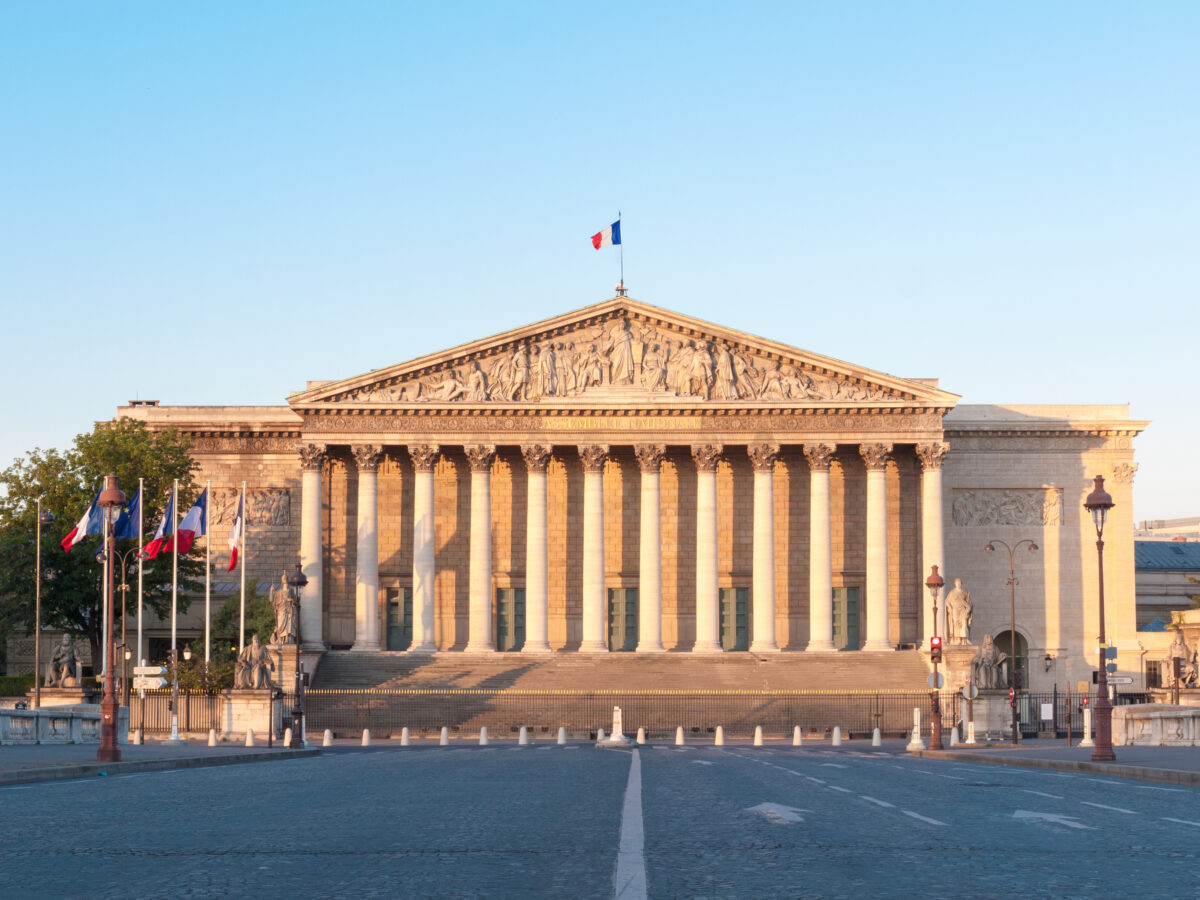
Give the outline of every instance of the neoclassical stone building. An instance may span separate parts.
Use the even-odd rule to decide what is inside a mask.
[[[949,581],[961,577],[974,602],[972,638],[1009,631],[1008,555],[984,552],[988,540],[1036,540],[1041,550],[1017,558],[1017,644],[1033,686],[1089,677],[1096,632],[1095,533],[1082,505],[1095,474],[1105,475],[1116,504],[1106,534],[1107,623],[1119,646],[1136,642],[1132,524],[1133,439],[1144,427],[1123,407],[970,407],[929,379],[898,378],[618,296],[594,306],[367,374],[309,385],[279,407],[174,407],[138,403],[118,413],[193,434],[201,479],[212,478],[214,564],[222,573],[239,484],[249,482],[248,571],[266,583],[299,560],[308,578],[301,614],[302,641],[312,650],[435,652],[823,653],[927,648],[935,624],[923,581],[935,564]]]

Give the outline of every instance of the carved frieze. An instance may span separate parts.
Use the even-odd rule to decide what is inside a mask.
[[[639,463],[640,469],[643,473],[656,474],[660,471],[661,463],[666,453],[666,446],[662,444],[635,444],[634,451]]]
[[[441,403],[525,402],[568,398],[615,388],[637,395],[694,398],[707,401],[856,402],[898,399],[902,396],[889,389],[759,354],[721,339],[703,339],[624,315],[617,315],[604,320],[585,323],[563,333],[497,348],[474,359],[450,361],[435,370],[352,391],[338,398],[351,402],[382,403],[432,402]]]
[[[952,518],[955,525],[963,527],[982,526],[1058,526],[1062,525],[1063,491],[1057,488],[1039,488],[1017,489],[1007,488],[957,489],[952,492]]]
[[[192,436],[191,448],[194,453],[219,453],[226,452],[244,454],[293,453],[296,447],[296,437],[269,437],[231,434],[225,435]]]
[[[776,443],[762,443],[749,445],[747,449],[754,471],[769,472],[773,471],[774,464],[780,453],[780,445]]]
[[[836,447],[824,443],[806,444],[802,447],[811,471],[828,471],[832,460],[836,452]]]
[[[290,526],[290,489],[269,486],[268,488],[247,488],[246,507],[245,511],[247,524],[261,526]],[[213,488],[210,517],[212,524],[231,526],[236,516],[240,488]]]
[[[891,444],[883,443],[870,443],[860,445],[859,450],[865,464],[867,471],[880,471],[885,469],[889,457],[893,449]]]
[[[941,469],[950,446],[942,442],[933,442],[931,443],[917,444],[916,449],[923,470],[927,471]]]
[[[692,445],[691,451],[697,470],[701,472],[715,472],[723,450],[722,445],[717,444]]]

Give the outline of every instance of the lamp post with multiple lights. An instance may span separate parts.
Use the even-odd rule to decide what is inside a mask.
[[[1009,651],[1011,726],[1011,740],[1014,745],[1019,744],[1019,726],[1017,708],[1015,602],[1015,586],[1020,583],[1014,572],[1014,562],[1016,551],[1026,544],[1031,552],[1036,552],[1039,548],[1035,542],[1029,539],[1023,539],[1010,547],[1006,542],[999,540],[989,541],[984,550],[995,553],[997,543],[1009,553],[1010,572],[1006,583],[1010,588],[1010,644]]]
[[[1109,696],[1107,672],[1108,656],[1105,629],[1105,615],[1103,553],[1104,545],[1102,537],[1108,511],[1114,506],[1112,498],[1104,489],[1104,477],[1097,475],[1094,480],[1094,490],[1087,496],[1084,506],[1091,514],[1097,533],[1098,579],[1099,668],[1097,683],[1097,698],[1095,706],[1095,743],[1092,761],[1110,761],[1115,760],[1111,737],[1111,725],[1112,707]]]

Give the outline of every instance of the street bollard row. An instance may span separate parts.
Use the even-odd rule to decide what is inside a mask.
[[[834,726],[829,734],[832,747],[842,746],[843,738],[840,726]],[[756,748],[764,746],[764,728],[760,725],[754,728],[752,743]],[[725,732],[723,726],[716,726],[714,730],[713,746],[725,746]],[[791,745],[798,748],[804,745],[801,726],[797,725],[793,728]],[[520,726],[518,736],[518,745],[525,746],[532,744],[527,726]],[[678,726],[675,731],[674,745],[686,746],[686,738],[683,726]],[[439,746],[450,746],[449,727],[442,726],[439,733]],[[481,726],[478,741],[479,746],[490,746],[488,726]],[[407,747],[411,745],[409,727],[403,727],[400,734],[400,746]],[[643,746],[648,742],[645,727],[638,727],[635,744]],[[871,747],[882,747],[881,731],[877,726],[872,732]],[[567,729],[560,726],[557,731],[557,745],[567,744]],[[333,743],[333,731],[325,728],[322,745],[329,748]],[[371,746],[370,729],[364,729],[361,736],[361,747]],[[919,719],[914,726],[912,735],[914,742],[921,743]],[[255,747],[254,730],[248,730],[246,736],[246,747]],[[951,733],[951,746],[959,743],[958,731],[956,727]],[[601,726],[597,731],[597,741],[605,740],[605,731]],[[290,728],[285,730],[284,741],[285,747],[290,741]],[[215,734],[210,731],[210,747],[215,743]]]

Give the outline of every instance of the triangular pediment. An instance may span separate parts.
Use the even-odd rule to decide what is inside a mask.
[[[425,404],[461,406],[528,405],[606,406],[671,405],[771,406],[834,405],[953,407],[958,397],[924,382],[899,378],[661,309],[626,297],[616,297],[590,307],[404,363],[343,380],[326,383],[288,398],[293,407],[336,405],[402,406]]]

